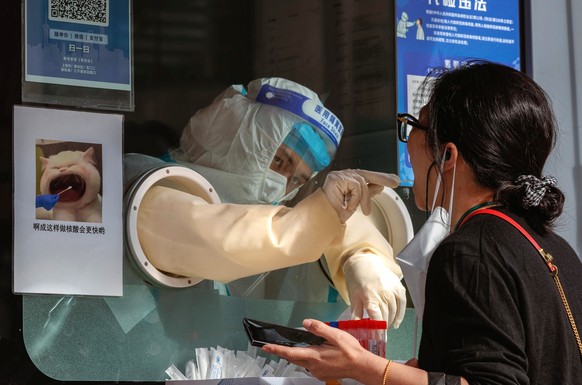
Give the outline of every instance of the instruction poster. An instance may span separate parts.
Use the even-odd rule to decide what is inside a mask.
[[[14,106],[14,204],[13,289],[15,293],[110,296],[122,296],[123,235],[122,230],[122,115],[94,113]]]
[[[397,0],[395,4],[396,27],[397,89],[397,112],[407,112],[417,117],[420,109],[426,102],[426,95],[419,95],[419,87],[432,68],[454,68],[462,61],[473,58],[486,59],[521,69],[520,56],[521,49],[520,30],[520,0]],[[399,174],[402,186],[412,186],[414,177],[409,160],[405,143],[398,142],[398,160]]]
[[[127,91],[132,91],[131,60],[131,45],[130,0],[95,0],[89,1],[67,0],[25,0],[25,81]]]

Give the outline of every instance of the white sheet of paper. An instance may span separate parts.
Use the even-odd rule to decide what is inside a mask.
[[[123,251],[122,212],[123,186],[122,175],[122,147],[123,115],[75,111],[22,106],[14,106],[14,199],[13,288],[14,293],[107,296],[119,296],[123,295],[122,266]],[[66,180],[71,187],[67,192],[61,187],[46,194],[40,192],[41,179],[44,172],[42,157],[47,159],[56,154],[61,154],[45,168],[53,167],[53,173],[79,175]],[[59,195],[59,200],[51,210],[38,206],[37,199],[39,195]],[[85,160],[91,157],[93,161],[79,162],[77,167],[69,167],[62,151],[68,151],[70,160],[79,158],[81,153],[86,153]],[[91,198],[89,185],[100,186],[97,198],[101,203]],[[83,196],[83,203],[78,203],[76,195]],[[55,181],[57,177],[44,177],[49,181]],[[91,202],[84,207],[84,201]]]

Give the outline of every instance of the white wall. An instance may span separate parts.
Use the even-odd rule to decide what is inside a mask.
[[[582,259],[582,133],[581,125],[582,103],[582,25],[578,22],[582,13],[582,2],[578,0],[531,0],[532,32],[533,77],[548,93],[552,101],[560,132],[556,149],[548,161],[545,173],[557,177],[559,186],[566,195],[565,211],[559,221],[557,232],[566,239]]]

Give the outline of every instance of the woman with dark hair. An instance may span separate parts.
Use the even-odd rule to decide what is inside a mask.
[[[442,178],[442,186],[436,193],[443,207],[451,207],[450,218],[452,231],[439,245],[432,256],[427,274],[422,335],[418,359],[402,364],[389,361],[366,351],[348,334],[314,320],[305,320],[304,327],[327,340],[324,345],[297,349],[268,344],[263,350],[283,357],[308,369],[319,379],[351,378],[368,385],[431,384],[575,384],[582,378],[582,344],[577,326],[582,322],[582,262],[568,243],[551,230],[563,209],[564,197],[553,177],[543,175],[543,167],[555,143],[556,129],[552,110],[545,92],[525,74],[505,66],[485,61],[470,61],[453,70],[443,70],[428,79],[430,101],[420,110],[419,121],[407,114],[399,114],[399,138],[407,143],[415,179],[413,190],[417,206],[428,211],[428,197],[433,197],[437,179]]]

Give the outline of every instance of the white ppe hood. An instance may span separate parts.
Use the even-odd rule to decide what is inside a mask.
[[[333,158],[343,131],[343,126],[337,117],[324,107],[316,93],[297,83],[281,78],[262,78],[248,83],[248,93],[242,85],[232,85],[215,98],[212,104],[196,112],[182,132],[180,147],[171,153],[174,159],[180,163],[192,168],[211,181],[223,202],[234,203],[274,203],[283,196],[276,196],[265,187],[270,165],[277,150],[297,122],[308,122],[325,142],[328,153]]]

